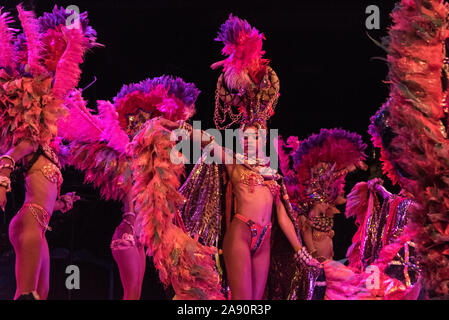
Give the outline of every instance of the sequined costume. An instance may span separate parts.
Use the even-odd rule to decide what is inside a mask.
[[[326,299],[375,299],[390,300],[417,299],[420,293],[420,273],[419,258],[410,234],[405,231],[412,211],[416,209],[416,205],[411,199],[389,193],[380,184],[380,180],[376,179],[367,183],[363,182],[357,184],[349,194],[346,210],[346,217],[356,216],[356,223],[359,227],[353,238],[353,243],[347,253],[349,263],[347,267],[334,263],[326,266],[328,282],[326,294]],[[366,284],[372,274],[373,269],[377,278],[377,287],[368,288]],[[347,279],[340,276],[346,274]]]

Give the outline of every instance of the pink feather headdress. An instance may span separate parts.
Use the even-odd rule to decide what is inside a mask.
[[[262,58],[265,53],[262,49],[263,41],[266,37],[246,21],[234,16],[231,14],[228,19],[221,27],[216,41],[222,41],[225,45],[222,51],[223,55],[227,55],[227,58],[212,65],[213,70],[222,66],[225,73],[233,77],[242,77],[246,72],[252,78],[254,82],[259,83],[266,72],[269,60]]]

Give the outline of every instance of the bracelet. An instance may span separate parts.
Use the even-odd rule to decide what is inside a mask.
[[[5,169],[7,169],[14,170],[14,166],[11,164],[4,164],[0,165],[0,170]]]
[[[6,192],[11,192],[11,182],[9,177],[4,176],[0,175],[0,186],[6,188]]]
[[[5,159],[9,160],[10,161],[13,168],[14,168],[16,164],[14,159],[11,156],[7,155],[2,155],[1,157],[0,155],[0,160]]]
[[[133,231],[134,234],[134,224],[133,224],[129,221],[127,221],[129,220],[125,218],[128,216],[136,217],[134,216],[136,216],[134,212],[126,212],[122,215],[123,219],[122,221],[126,223]]]
[[[193,130],[191,125],[184,121],[180,120],[177,122],[180,123],[179,129],[182,130],[188,131],[189,135],[191,135]]]
[[[305,247],[303,247],[294,255],[296,262],[300,263],[301,262],[307,265],[310,263],[313,258],[310,254]]]
[[[126,212],[122,214],[122,217],[128,216],[129,215],[135,217],[135,213],[133,212]]]
[[[67,201],[66,197],[62,196],[58,199],[64,203],[64,207],[59,210],[63,213],[69,212],[68,211],[72,209],[70,207],[69,209],[68,203],[68,199]]]

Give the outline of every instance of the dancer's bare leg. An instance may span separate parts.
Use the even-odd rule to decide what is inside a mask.
[[[234,300],[253,300],[253,294],[252,267],[250,248],[250,230],[246,224],[237,219],[234,219],[225,235],[223,246],[223,252],[228,279],[230,284],[231,294],[231,298]]]
[[[16,256],[16,263],[15,270],[17,287],[14,299],[17,299],[20,295],[29,293],[38,289],[39,278],[41,274],[42,259],[46,246],[46,240],[43,232],[43,228],[31,213],[29,207],[18,213],[12,220],[9,227],[9,234],[10,240],[14,248]],[[48,255],[48,246],[47,253]]]
[[[253,300],[261,300],[264,293],[268,275],[270,263],[270,234],[267,234],[262,245],[254,255],[252,259],[252,270],[253,292]],[[268,232],[271,233],[271,231]]]
[[[37,287],[37,292],[41,300],[46,300],[48,296],[50,279],[50,260],[48,244],[45,237],[43,243],[42,241],[41,258],[40,269]]]
[[[142,249],[137,248],[136,246],[132,246],[127,249],[119,250],[112,250],[113,257],[117,264],[119,269],[120,275],[121,280],[124,292],[123,300],[139,300],[141,295],[141,291],[143,280],[143,275],[145,268],[144,264],[142,267],[142,255],[141,253]],[[143,263],[145,263],[144,259]]]
[[[137,249],[139,253],[139,264],[140,268],[139,277],[140,287],[142,287],[144,277],[146,268],[146,253],[143,245],[139,245]]]

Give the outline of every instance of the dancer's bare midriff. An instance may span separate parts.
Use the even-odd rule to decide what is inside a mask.
[[[249,190],[248,186],[242,183],[233,183],[233,190],[236,200],[236,212],[261,225],[267,225],[271,220],[273,205],[273,196],[269,188],[266,185],[254,186],[254,191]],[[243,169],[236,168],[237,172]]]

